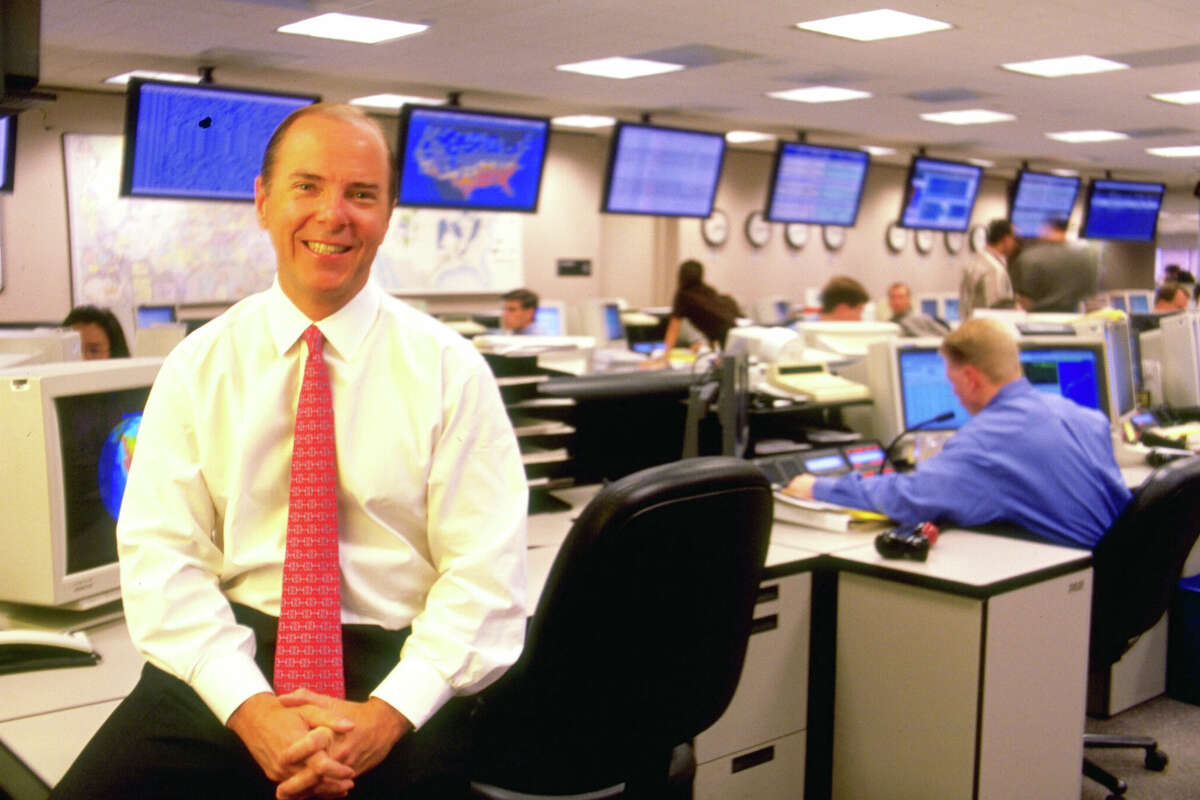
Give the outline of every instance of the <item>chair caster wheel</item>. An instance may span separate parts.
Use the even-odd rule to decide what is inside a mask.
[[[1145,767],[1150,770],[1157,771],[1163,771],[1169,762],[1167,754],[1157,748],[1152,751],[1147,751],[1144,761]]]

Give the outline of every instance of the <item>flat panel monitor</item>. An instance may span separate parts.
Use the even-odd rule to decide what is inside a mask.
[[[541,301],[535,314],[535,324],[542,335],[561,336],[566,334],[565,315],[565,307],[562,303]]]
[[[17,124],[17,116],[13,114],[0,116],[0,192],[12,193],[14,185],[15,159],[15,151]]]
[[[767,197],[766,219],[776,222],[851,226],[855,224],[870,159],[869,154],[860,150],[818,146],[782,141],[777,149]]]
[[[1085,238],[1127,241],[1152,241],[1156,238],[1157,222],[1165,191],[1164,184],[1096,179],[1090,183],[1085,206],[1085,215],[1081,236]]]
[[[279,123],[294,110],[319,101],[316,95],[299,95],[208,85],[193,85],[133,79],[128,85],[121,190],[121,196],[253,201],[255,178],[259,173],[267,143]]]
[[[550,126],[547,118],[447,107],[406,105],[402,113],[400,128],[398,203],[406,206],[523,212],[533,212],[537,210]]]
[[[1012,192],[1009,218],[1018,236],[1032,238],[1040,236],[1043,226],[1053,219],[1069,219],[1074,206],[1081,182],[1080,178],[1073,176],[1065,176],[1022,170],[1018,173]]]
[[[917,156],[912,159],[906,185],[906,193],[900,223],[902,227],[965,232],[968,228],[976,197],[981,183],[983,168],[976,165]]]
[[[0,483],[22,488],[8,498],[0,525],[0,600],[33,605],[83,609],[117,599],[119,588],[115,527],[124,493],[126,478],[135,450],[142,412],[162,359],[112,359],[25,367],[0,373],[0,396],[6,412],[0,420],[0,447],[6,455],[0,462]]]
[[[602,206],[603,212],[708,218],[711,214],[725,151],[725,139],[721,134],[640,124],[619,123],[612,136]]]
[[[176,322],[176,311],[174,305],[139,305],[136,311],[136,327],[143,328],[163,324]]]

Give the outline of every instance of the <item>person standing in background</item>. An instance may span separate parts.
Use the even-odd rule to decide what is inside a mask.
[[[1018,248],[1018,241],[1011,223],[1005,219],[993,219],[988,225],[986,231],[986,244],[983,250],[975,254],[965,265],[960,286],[960,315],[963,320],[969,319],[976,308],[1011,308],[1014,301],[1013,287],[1008,272],[1008,259],[1012,257]]]
[[[1040,241],[1022,250],[1013,263],[1012,278],[1018,306],[1030,312],[1077,312],[1081,303],[1097,291],[1099,272],[1096,252],[1092,248],[1068,242],[1066,236],[1068,222],[1064,217],[1047,222]]]

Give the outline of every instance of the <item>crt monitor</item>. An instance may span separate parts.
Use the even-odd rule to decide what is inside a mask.
[[[927,431],[954,431],[969,419],[969,414],[958,400],[945,373],[945,364],[939,350],[941,339],[924,337],[875,341],[869,345],[866,363],[866,381],[874,399],[874,435],[882,441],[890,441],[907,429],[918,427]],[[953,413],[949,419],[930,422],[945,412]]]
[[[1106,349],[1103,340],[1073,340],[1069,337],[1024,337],[1019,342],[1021,366],[1024,375],[1038,391],[1066,397],[1081,405],[1098,410],[1111,419],[1111,407],[1108,390],[1108,374],[1106,364]]]
[[[558,301],[541,301],[535,314],[535,324],[542,335],[555,336],[561,336],[566,334],[566,317],[565,304]]]
[[[176,322],[176,311],[174,305],[138,305],[136,312],[136,327],[143,328],[161,324],[172,323]]]
[[[959,322],[961,318],[959,307],[959,298],[955,295],[946,295],[942,301],[942,319],[949,323]]]
[[[116,599],[120,592],[114,527],[124,494],[126,476],[136,445],[141,415],[162,359],[111,359],[30,366],[0,373],[0,402],[6,410],[0,422],[0,446],[6,457],[0,460],[0,484],[22,490],[10,495],[0,519],[0,601],[42,606],[84,609]]]
[[[196,85],[135,79],[128,83],[121,188],[121,196],[163,197],[218,200],[254,200],[254,181],[259,172],[267,143],[279,123],[292,111],[317,101],[319,97],[213,85]]]
[[[1128,304],[1126,295],[1122,292],[1113,292],[1109,294],[1109,305],[1113,308],[1127,313],[1130,310]]]
[[[74,330],[52,327],[26,329],[0,329],[0,367],[15,366],[19,364],[36,364],[67,361],[79,361],[82,357],[81,335]]]

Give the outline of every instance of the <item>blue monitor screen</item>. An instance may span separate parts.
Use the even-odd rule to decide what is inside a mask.
[[[870,157],[865,151],[784,142],[779,145],[768,198],[766,217],[772,221],[788,223],[805,223],[850,226],[855,224]]]
[[[969,419],[969,414],[955,395],[951,384],[945,373],[945,362],[940,352],[934,348],[923,349],[902,349],[897,351],[900,389],[904,428],[910,428],[948,411],[955,413],[952,419],[922,427],[923,430],[956,430]]]
[[[546,335],[558,336],[563,335],[563,328],[561,316],[561,309],[557,306],[539,306],[535,313],[535,323],[541,334]]]
[[[844,457],[839,453],[824,455],[808,458],[804,462],[806,472],[816,475],[827,474],[832,472],[847,471],[847,466]]]
[[[1086,214],[1081,235],[1086,238],[1133,241],[1154,241],[1156,234],[1158,216],[1165,190],[1165,185],[1154,183],[1139,183],[1108,180],[1095,180],[1090,184],[1086,208]]]
[[[1081,181],[1078,177],[1048,174],[1026,171],[1022,171],[1018,174],[1013,192],[1010,219],[1017,234],[1022,237],[1039,237],[1044,224],[1055,218],[1069,219],[1072,211]]]
[[[316,102],[318,97],[277,94],[251,90],[132,80],[128,88],[121,195],[226,200],[254,200],[254,179],[259,173],[267,143],[278,124],[293,110]]]
[[[1110,307],[1123,311],[1127,311],[1129,310],[1127,305],[1125,296],[1120,294],[1110,295]]]
[[[1132,313],[1150,313],[1150,298],[1149,294],[1138,292],[1140,293],[1131,293],[1129,297],[1129,311]]]
[[[960,321],[959,304],[959,299],[954,297],[947,297],[944,301],[944,308],[943,319],[948,322],[956,322]]]
[[[900,221],[902,227],[964,232],[968,229],[971,215],[982,177],[982,167],[966,163],[945,161],[918,156],[913,159],[908,178],[905,201]]]
[[[138,328],[143,328],[158,324],[171,323],[176,320],[175,307],[168,305],[158,305],[156,306],[138,306],[136,313],[136,323]]]
[[[618,126],[613,135],[602,210],[606,212],[698,217],[703,218],[710,216],[723,161],[725,140],[720,134],[624,123]]]
[[[401,122],[399,201],[400,205],[506,211],[535,212],[537,208],[549,131],[549,119],[451,108],[406,105]]]
[[[783,323],[787,322],[790,317],[791,311],[791,305],[790,301],[784,300],[780,300],[776,302],[776,309],[778,322]]]
[[[1107,413],[1107,405],[1101,383],[1103,372],[1100,352],[1098,348],[1022,346],[1020,358],[1024,374],[1037,390],[1069,398],[1078,404]]]
[[[14,183],[15,145],[17,119],[16,115],[0,116],[0,191],[7,192],[12,192]]]
[[[607,341],[617,341],[625,338],[625,333],[620,314],[619,306],[615,303],[606,303],[603,307],[603,318],[605,329],[605,333]]]
[[[934,298],[926,298],[920,300],[921,313],[927,316],[934,317],[939,317],[938,301]]]

